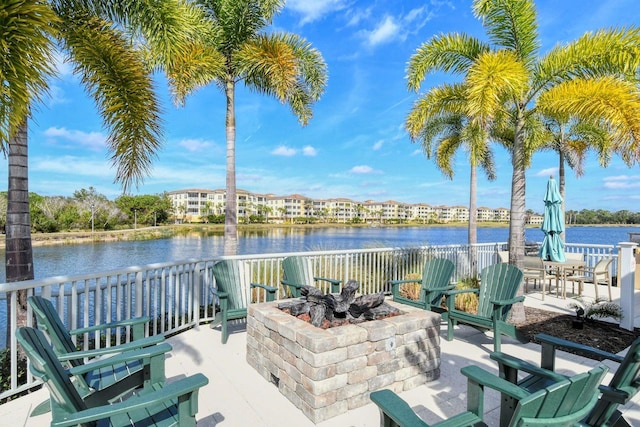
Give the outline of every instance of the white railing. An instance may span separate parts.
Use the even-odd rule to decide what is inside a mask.
[[[0,394],[0,400],[36,385],[32,377],[18,381],[18,350],[13,328],[6,326],[16,324],[17,291],[25,291],[27,296],[38,294],[52,300],[68,329],[76,329],[145,315],[153,318],[146,330],[147,335],[170,335],[212,320],[214,315],[215,302],[210,291],[215,285],[211,268],[216,261],[227,258],[248,261],[251,266],[252,281],[278,287],[283,295],[280,283],[283,275],[281,263],[286,256],[303,255],[313,258],[315,276],[340,279],[345,283],[350,279],[360,282],[359,292],[365,294],[388,291],[388,280],[402,279],[409,273],[420,273],[425,260],[437,257],[450,259],[456,266],[454,281],[471,276],[478,276],[483,267],[497,262],[497,252],[505,248],[505,243],[428,246],[413,248],[384,248],[238,256],[155,264],[89,275],[51,277],[46,279],[0,284],[0,348],[6,346],[10,360],[11,381],[9,389]],[[110,345],[129,340],[128,330],[119,330],[105,336],[85,334],[78,342],[83,349]],[[585,252],[588,257],[611,256],[614,246],[567,245],[568,250]],[[33,325],[31,310],[27,308],[27,325]],[[11,310],[7,311],[6,296],[9,296]],[[264,296],[254,296],[254,302],[261,302]]]

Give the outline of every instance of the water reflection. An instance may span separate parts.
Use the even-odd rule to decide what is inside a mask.
[[[60,275],[71,275],[114,270],[136,265],[192,259],[201,259],[223,255],[223,231],[199,230],[183,230],[174,236],[154,240],[93,243],[77,245],[33,247],[36,279]],[[360,228],[340,227],[320,227],[312,228],[278,227],[280,228],[243,230],[239,232],[238,248],[239,254],[257,254],[287,252],[385,247],[407,247],[427,245],[458,244],[467,242],[467,229],[463,227],[364,227]],[[572,243],[613,244],[628,240],[629,231],[638,231],[638,227],[571,227],[566,230],[567,240]],[[508,228],[478,228],[478,242],[505,242],[508,238]],[[541,241],[544,235],[538,228],[526,229],[526,241]],[[5,282],[5,272],[3,266],[0,272],[0,283]],[[5,257],[2,249],[0,256]]]

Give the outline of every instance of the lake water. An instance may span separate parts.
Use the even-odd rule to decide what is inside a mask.
[[[223,255],[223,234],[194,234],[154,240],[96,243],[74,245],[33,247],[36,279],[60,275],[71,275],[114,270],[136,265],[192,259],[202,259]],[[467,243],[467,231],[466,227],[371,227],[367,228],[328,227],[307,229],[289,228],[279,228],[241,233],[239,237],[239,254],[255,254],[323,250],[371,248],[376,247],[402,247]],[[639,232],[640,227],[568,227],[566,231],[566,241],[572,243],[603,244],[614,244],[629,240],[629,232]],[[506,242],[508,238],[508,228],[478,228],[478,242]],[[544,236],[540,228],[526,229],[526,241],[542,241]],[[0,275],[0,284],[6,280],[3,266]],[[0,256],[4,259],[4,251],[0,251]]]

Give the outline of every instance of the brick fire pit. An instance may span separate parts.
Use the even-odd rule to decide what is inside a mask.
[[[249,305],[247,324],[247,362],[267,380],[274,383],[282,393],[312,421],[317,423],[369,403],[370,392],[384,388],[389,388],[397,392],[408,390],[438,378],[440,374],[440,315],[411,307],[389,302],[406,314],[383,319],[325,329],[318,328],[278,309],[278,302]]]

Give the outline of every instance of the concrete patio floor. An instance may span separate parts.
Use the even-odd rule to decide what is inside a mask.
[[[166,361],[166,374],[169,381],[195,373],[201,372],[209,378],[209,384],[199,392],[198,426],[313,426],[314,424],[270,383],[264,380],[245,360],[246,335],[243,325],[236,325],[226,345],[221,344],[219,330],[203,325],[168,339],[173,349]],[[441,375],[439,379],[400,394],[427,423],[436,422],[464,411],[466,407],[466,379],[459,372],[462,367],[474,364],[497,374],[497,365],[488,358],[494,344],[490,334],[485,335],[470,327],[462,325],[456,331],[454,341],[445,341],[446,326],[441,327]],[[30,410],[48,398],[48,390],[42,389],[0,406],[0,425],[40,426],[49,425],[50,414],[29,417]],[[320,427],[379,426],[379,414],[376,405],[369,404],[315,425]],[[566,374],[583,372],[601,363],[560,351],[556,370]],[[540,359],[539,346],[531,343],[523,345],[505,336],[502,347],[503,352],[537,363]],[[551,310],[571,312],[567,307],[568,301],[547,295],[543,303],[540,293],[528,293],[524,305]],[[499,395],[489,390],[485,400],[486,423],[498,426]],[[640,425],[640,395],[623,408],[626,419],[633,425]],[[636,327],[640,327],[640,291],[636,291]],[[612,369],[607,375],[606,383],[617,368],[617,363],[604,362]],[[587,285],[585,292],[588,296],[594,290]],[[620,301],[615,293],[614,302]]]

